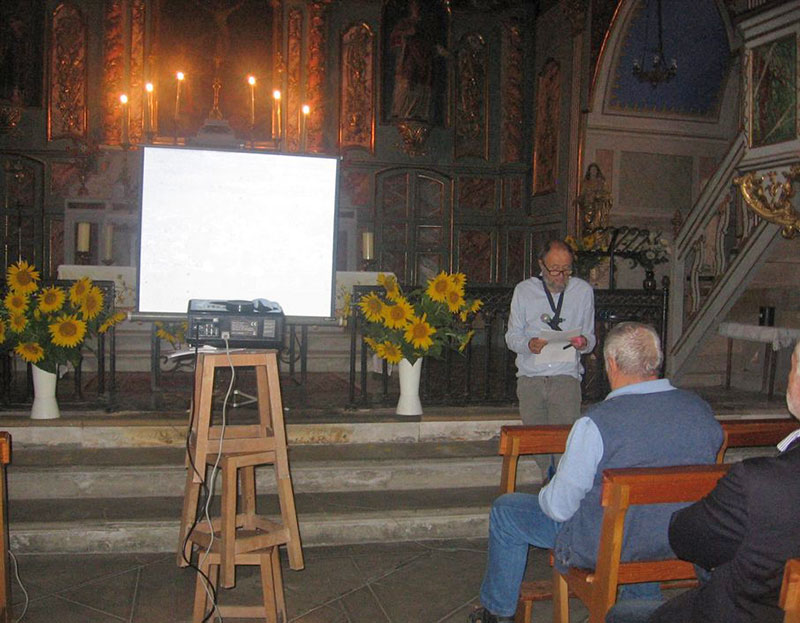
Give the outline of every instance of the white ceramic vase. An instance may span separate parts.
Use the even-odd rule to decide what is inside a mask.
[[[420,378],[422,366],[422,358],[418,358],[413,365],[405,358],[398,363],[400,390],[400,396],[396,410],[396,414],[401,415],[420,415],[423,413],[419,393]]]
[[[56,419],[60,417],[60,413],[56,397],[56,390],[57,374],[43,370],[34,365],[32,367],[33,375],[34,399],[30,415],[31,419]]]

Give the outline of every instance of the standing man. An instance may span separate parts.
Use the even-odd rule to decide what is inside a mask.
[[[572,276],[573,268],[573,253],[570,247],[561,240],[550,240],[544,247],[539,255],[540,276],[527,279],[516,286],[511,303],[508,327],[505,337],[507,346],[516,353],[517,379],[517,393],[522,421],[525,425],[546,424],[572,424],[580,414],[581,397],[580,382],[583,371],[579,355],[593,351],[596,341],[594,331],[594,297],[592,287],[583,280]],[[541,337],[543,331],[565,331],[578,329],[581,334],[570,339],[566,351],[563,344],[550,344]]]
[[[786,559],[800,556],[800,429],[778,444],[779,456],[751,458],[735,464],[705,499],[673,514],[669,528],[669,540],[672,548],[679,557],[710,571],[710,577],[697,588],[683,593],[661,606],[650,619],[651,623],[779,623],[785,620],[778,602]],[[788,410],[800,420],[800,342],[794,348],[786,395]]]

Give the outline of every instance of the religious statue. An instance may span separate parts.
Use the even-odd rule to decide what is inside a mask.
[[[613,204],[611,194],[608,188],[604,177],[599,167],[595,162],[588,166],[580,194],[575,201],[579,208],[583,233],[588,234],[608,227],[610,212]]]

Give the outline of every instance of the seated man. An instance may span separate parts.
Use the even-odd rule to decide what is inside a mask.
[[[693,393],[674,388],[667,379],[658,379],[663,356],[658,335],[651,326],[627,321],[616,326],[608,334],[604,347],[605,370],[612,390],[603,402],[593,406],[572,427],[563,457],[551,482],[536,495],[516,493],[503,495],[494,502],[490,516],[488,565],[480,593],[482,606],[470,615],[473,623],[497,623],[513,621],[526,562],[529,545],[554,549],[556,566],[561,570],[571,566],[592,568],[595,564],[603,511],[600,501],[603,470],[608,468],[664,466],[713,462],[723,439],[723,433],[708,404]],[[667,539],[667,525],[673,506],[632,508],[628,515],[622,554],[624,560],[672,555]],[[650,598],[659,598],[658,585],[647,585]]]
[[[784,620],[778,602],[785,561],[800,554],[800,429],[791,434],[778,445],[781,454],[776,457],[760,457],[745,460],[733,466],[706,498],[674,514],[669,527],[669,541],[678,556],[711,571],[710,578],[698,588],[683,593],[660,607],[649,620],[654,623],[778,623]],[[786,395],[789,411],[800,420],[800,342],[794,348]]]

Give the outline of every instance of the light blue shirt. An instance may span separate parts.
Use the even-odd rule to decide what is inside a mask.
[[[595,423],[588,417],[581,417],[572,426],[566,444],[565,451],[558,465],[556,473],[548,484],[539,491],[539,504],[544,513],[555,521],[563,522],[569,520],[578,509],[583,498],[592,488],[596,472],[604,453],[602,437]],[[624,386],[609,393],[605,400],[624,395],[657,393],[675,389],[668,379],[658,379]]]
[[[521,281],[515,288],[511,303],[508,326],[505,338],[508,348],[516,353],[517,376],[544,376],[567,375],[580,379],[583,370],[578,352],[573,349],[574,358],[572,362],[542,363],[539,356],[531,352],[528,346],[530,339],[539,336],[543,330],[552,330],[542,319],[543,314],[551,317],[555,315],[546,296],[542,282],[537,276]],[[587,340],[587,344],[579,353],[588,353],[592,351],[596,343],[594,331],[595,322],[594,313],[594,293],[590,285],[581,279],[571,276],[565,289],[560,317],[564,319],[560,325],[562,330],[580,329],[582,334]],[[559,295],[553,293],[554,303],[557,305]]]

